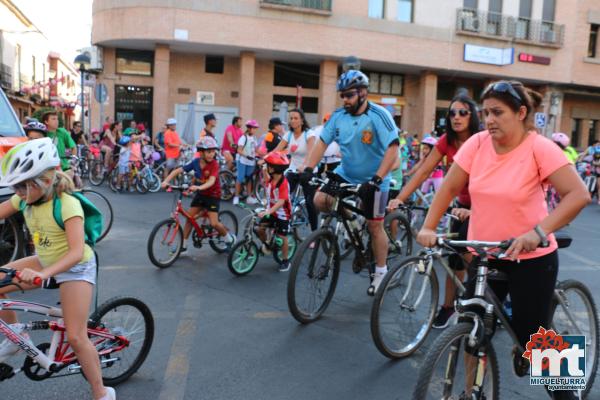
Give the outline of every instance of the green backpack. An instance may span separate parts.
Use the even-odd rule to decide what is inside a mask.
[[[74,192],[68,194],[74,197],[80,202],[84,215],[84,225],[85,243],[93,247],[102,233],[103,227],[103,216],[99,209],[87,198],[80,192]],[[53,198],[53,216],[55,221],[60,228],[64,230],[65,228],[62,216],[62,203],[60,198],[55,195]],[[21,200],[20,205],[20,210],[24,211],[27,206],[24,200]]]

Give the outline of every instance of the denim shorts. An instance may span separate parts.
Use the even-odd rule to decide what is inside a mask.
[[[251,177],[254,172],[255,166],[253,165],[245,165],[238,161],[237,164],[237,182],[240,183],[244,183]]]
[[[69,270],[65,272],[57,274],[54,277],[57,283],[60,284],[64,282],[73,281],[85,281],[95,285],[96,281],[96,264],[95,257],[92,257],[89,261],[77,264]]]
[[[130,172],[130,168],[129,165],[119,165],[118,167],[119,173],[120,175],[124,175]]]

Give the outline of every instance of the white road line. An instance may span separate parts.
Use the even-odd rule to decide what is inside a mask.
[[[159,396],[159,400],[182,400],[185,396],[190,361],[189,356],[194,343],[200,307],[200,298],[195,294],[189,294],[186,298],[182,317],[178,325],[174,341],[173,342],[166,370],[164,376],[161,391]]]

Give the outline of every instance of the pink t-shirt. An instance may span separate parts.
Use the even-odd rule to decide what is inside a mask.
[[[547,205],[542,184],[552,173],[569,163],[562,150],[551,141],[531,130],[527,138],[516,148],[505,154],[497,154],[493,146],[492,139],[488,131],[483,131],[471,137],[463,144],[453,159],[469,176],[469,190],[471,197],[471,214],[468,235],[468,240],[499,241],[517,237],[531,230],[548,215]],[[519,255],[519,259],[537,258],[552,252],[558,247],[553,234],[549,236],[550,244],[549,248],[539,248],[535,251]]]
[[[243,134],[243,133],[242,129],[238,128],[237,127],[233,125],[229,125],[226,129],[223,139],[222,146],[222,150],[231,152],[232,154],[236,154],[235,150],[232,148],[231,144],[228,139],[227,133],[231,132],[232,140],[233,138],[233,143],[237,143],[239,139]]]
[[[454,161],[454,158],[458,150],[454,145],[449,145],[447,138],[447,134],[443,134],[440,138],[436,144],[436,148],[440,153],[441,155],[446,157],[446,161],[449,168]],[[458,202],[463,206],[469,207],[471,204],[471,200],[469,192],[469,185],[468,182],[458,195]]]

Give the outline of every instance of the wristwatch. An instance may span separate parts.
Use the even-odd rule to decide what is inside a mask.
[[[549,241],[546,234],[542,229],[539,224],[534,227],[534,230],[540,238],[541,240],[541,246],[539,247],[548,247],[549,245]]]

